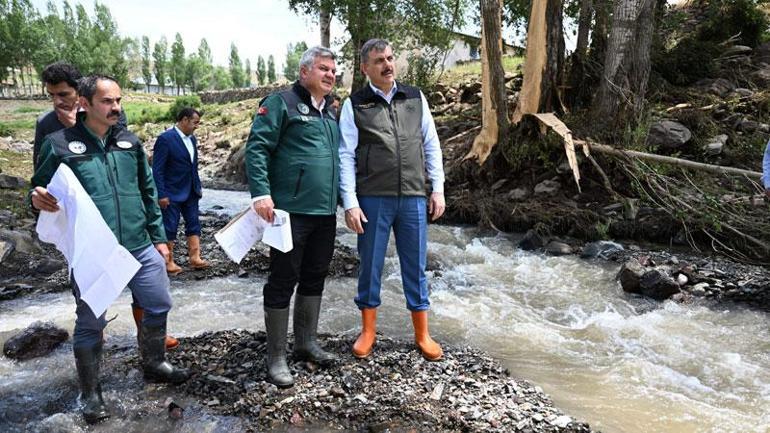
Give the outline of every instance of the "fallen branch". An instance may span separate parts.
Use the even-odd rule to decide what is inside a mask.
[[[593,151],[618,156],[669,164],[690,169],[719,174],[731,174],[747,176],[749,178],[758,179],[762,177],[762,173],[738,168],[713,165],[702,163],[661,155],[653,154],[630,150],[617,149],[607,145],[582,140],[574,139],[574,144],[580,146],[587,146]]]

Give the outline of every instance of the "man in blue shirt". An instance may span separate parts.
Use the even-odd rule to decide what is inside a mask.
[[[427,257],[427,214],[435,221],[445,212],[445,201],[443,192],[444,176],[441,151],[435,126],[426,99],[420,90],[395,81],[395,60],[390,43],[381,39],[371,39],[364,44],[361,51],[361,69],[370,81],[364,88],[356,92],[344,103],[340,116],[340,187],[347,226],[358,234],[358,249],[361,261],[359,272],[358,291],[355,301],[362,314],[362,331],[353,347],[353,355],[362,359],[369,356],[375,341],[376,323],[376,310],[380,303],[381,276],[391,230],[394,232],[401,268],[403,288],[415,331],[415,341],[423,356],[430,361],[440,360],[443,355],[440,345],[433,341],[428,332],[428,290],[425,272]],[[425,181],[425,171],[433,189],[426,200],[428,186]]]

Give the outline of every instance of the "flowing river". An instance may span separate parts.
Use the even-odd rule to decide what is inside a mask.
[[[549,257],[516,249],[516,238],[466,227],[431,225],[429,237],[429,253],[442,270],[431,273],[432,333],[439,342],[474,345],[495,357],[515,375],[541,386],[563,410],[605,432],[770,432],[770,315],[732,305],[709,306],[654,302],[624,294],[614,279],[617,264],[579,260],[576,256]],[[16,364],[0,356],[0,431],[18,429],[24,416],[31,420],[30,426],[41,425],[42,414],[72,409],[76,384],[71,346],[65,345],[48,357]],[[265,277],[238,278],[232,277],[171,285],[175,306],[170,315],[170,332],[177,336],[189,336],[203,331],[235,328],[264,329],[261,290]],[[71,331],[74,319],[74,303],[69,292],[27,298],[0,303],[0,342],[36,320],[49,320]],[[356,335],[360,317],[352,301],[356,284],[353,278],[332,278],[327,282],[320,331]],[[395,251],[391,248],[386,264],[379,331],[392,337],[411,338],[411,327],[402,292]],[[135,330],[130,313],[130,295],[127,290],[107,314],[119,316],[106,328],[110,338],[130,344]],[[200,208],[230,214],[248,205],[248,193],[206,190]],[[210,415],[202,408],[186,415],[185,431],[239,431],[238,420]],[[124,420],[113,420],[90,431],[154,431],[155,427]],[[141,386],[141,380],[128,378],[123,391],[110,384],[109,398],[130,400],[132,387]],[[338,239],[354,247],[355,237],[339,218]],[[63,431],[80,431],[73,415],[57,422],[72,429]],[[40,403],[51,407],[41,412]]]

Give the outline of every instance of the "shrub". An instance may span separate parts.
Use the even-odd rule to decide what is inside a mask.
[[[698,39],[703,41],[722,42],[733,36],[738,35],[739,44],[755,47],[762,42],[763,35],[768,27],[768,19],[758,6],[758,0],[717,0],[708,2],[707,18],[698,31]]]
[[[173,121],[175,120],[177,115],[183,108],[190,107],[195,108],[200,110],[202,103],[200,97],[196,94],[191,95],[186,95],[177,97],[173,103],[169,108],[167,116],[167,119]]]
[[[720,51],[716,43],[708,41],[702,41],[691,38],[686,38],[681,41],[673,48],[664,52],[657,53],[653,59],[653,69],[669,82],[676,85],[690,85],[703,78],[711,77],[715,73],[716,67],[713,59],[717,57]]]

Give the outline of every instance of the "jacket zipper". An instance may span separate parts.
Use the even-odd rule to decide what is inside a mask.
[[[335,186],[335,160],[334,156],[332,136],[330,134],[330,128],[326,121],[323,111],[319,110],[320,117],[323,125],[325,134],[327,138],[327,141],[331,155],[331,184]],[[334,195],[333,189],[329,196],[330,212],[335,214],[335,204],[333,199]]]
[[[400,147],[401,147],[397,129],[396,126],[396,115],[393,109],[392,100],[388,107],[390,116],[391,124],[394,136],[396,143],[396,159],[398,170],[398,196],[400,197],[402,194],[402,172],[400,151]],[[368,163],[368,157],[367,160]]]
[[[116,185],[116,180],[112,170],[116,168],[116,164],[113,160],[111,165],[110,163],[110,155],[107,151],[106,140],[98,139],[102,145],[102,148],[107,166],[108,179],[112,190],[116,211],[116,220],[118,232],[119,242],[123,244],[121,217],[120,207]]]

